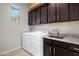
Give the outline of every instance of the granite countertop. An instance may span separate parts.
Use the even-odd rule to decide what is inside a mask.
[[[48,38],[48,39],[60,41],[73,44],[79,45],[79,38],[77,37],[75,37],[67,36],[62,39],[52,37],[46,36],[44,36],[44,38]]]

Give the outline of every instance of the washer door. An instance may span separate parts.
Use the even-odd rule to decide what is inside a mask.
[[[43,51],[42,44],[43,40],[42,42],[43,38],[41,36],[37,36],[33,35],[31,41],[30,40],[31,46],[31,51],[32,55],[37,56],[43,55],[42,54],[42,49]]]

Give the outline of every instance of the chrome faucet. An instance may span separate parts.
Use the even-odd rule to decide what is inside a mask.
[[[54,29],[53,32],[56,32],[56,35],[59,36],[59,30],[58,29]]]

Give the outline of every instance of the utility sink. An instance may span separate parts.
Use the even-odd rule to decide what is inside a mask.
[[[51,37],[61,39],[65,38],[62,36],[48,36]]]

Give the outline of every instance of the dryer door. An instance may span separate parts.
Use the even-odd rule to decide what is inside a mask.
[[[30,53],[30,35],[26,34],[24,36],[23,34],[22,41],[22,48],[28,52]]]

